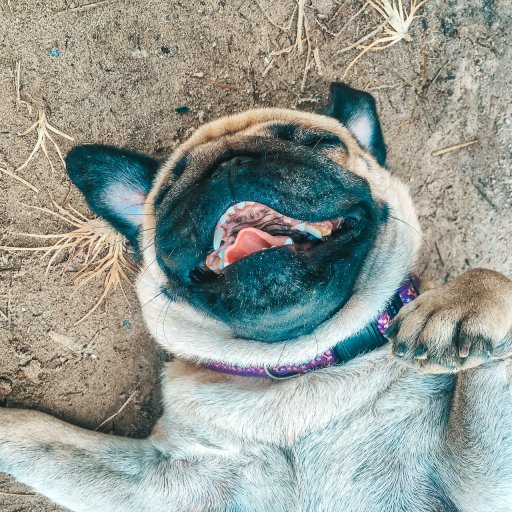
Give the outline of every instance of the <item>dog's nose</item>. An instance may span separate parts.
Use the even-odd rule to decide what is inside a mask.
[[[212,175],[212,179],[231,179],[250,171],[256,166],[259,158],[247,155],[243,155],[241,156],[236,156],[223,161],[218,165]]]

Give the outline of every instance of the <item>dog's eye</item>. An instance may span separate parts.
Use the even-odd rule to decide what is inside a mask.
[[[312,130],[291,124],[279,124],[272,127],[272,135],[276,138],[287,141],[294,142],[297,144],[318,149],[329,147],[344,147],[344,144],[339,137],[329,132]]]
[[[186,167],[188,162],[187,155],[183,155],[175,164],[171,170],[173,175],[176,179],[180,177],[183,173]]]
[[[174,182],[182,175],[186,168],[188,161],[187,155],[184,155],[180,158],[179,158],[172,168],[171,171],[171,183],[163,186],[157,194],[154,201],[153,205],[155,209],[159,207],[162,203],[165,197],[169,191],[173,181]]]

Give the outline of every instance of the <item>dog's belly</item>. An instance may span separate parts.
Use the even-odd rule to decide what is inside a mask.
[[[268,510],[269,503],[273,502],[272,510],[387,512],[412,511],[416,512],[451,511],[469,512],[512,511],[512,402],[503,362],[457,376],[419,375],[411,373],[396,381],[374,401],[356,413],[334,421],[325,428],[305,435],[289,450],[276,450],[260,472],[252,473],[250,480],[258,484],[239,489],[245,495],[239,510]],[[284,458],[292,471],[277,470]],[[254,493],[251,507],[246,498]]]

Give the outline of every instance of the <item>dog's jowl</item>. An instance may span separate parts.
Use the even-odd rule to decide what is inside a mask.
[[[202,126],[163,163],[127,150],[91,144],[74,148],[67,157],[68,173],[91,207],[130,240],[141,268],[137,289],[147,327],[157,342],[174,356],[162,374],[163,414],[146,440],[134,440],[85,431],[38,412],[0,408],[0,469],[72,511],[341,511],[345,512],[512,511],[512,402],[510,393],[512,336],[512,280],[491,270],[471,270],[440,288],[423,291],[414,270],[420,230],[408,189],[385,165],[386,151],[373,97],[340,84],[332,84],[329,104],[319,115],[278,109],[250,110]]]

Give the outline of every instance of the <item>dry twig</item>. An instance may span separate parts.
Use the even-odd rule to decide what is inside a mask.
[[[96,2],[84,5],[63,10],[54,12],[53,14],[55,15],[59,15],[64,14],[71,12],[80,12],[88,10],[97,7],[99,7],[108,3],[111,3],[116,0],[104,0],[102,1]]]
[[[0,495],[3,496],[7,496],[30,497],[37,497],[38,495],[34,493],[22,493],[10,492],[6,492],[0,491]]]
[[[438,156],[457,150],[474,144],[478,142],[478,139],[474,139],[469,141],[456,144],[435,151],[430,155],[434,156]]]
[[[306,28],[304,25],[306,21],[305,12],[304,13],[305,7],[305,0],[298,0],[298,13],[297,28],[295,45],[296,45],[299,54],[300,56],[303,52],[302,30]]]
[[[136,394],[138,392],[134,391],[121,407],[118,411],[106,419],[95,428],[95,431],[97,431],[110,422],[118,416],[119,416],[132,400]]]
[[[306,5],[306,0],[297,0],[297,4],[291,16],[287,26],[281,26],[272,21],[264,9],[258,1],[256,2],[265,17],[270,24],[284,32],[289,31],[296,12],[297,12],[297,17],[295,41],[292,45],[278,50],[274,50],[269,53],[267,62],[262,74],[262,76],[266,76],[273,67],[275,57],[291,53],[296,50],[299,56],[304,53],[304,43],[306,43],[307,51],[306,59],[304,67],[300,90],[304,90],[309,70],[315,65],[319,75],[322,76],[322,69],[319,50],[318,46],[313,47],[313,43],[311,40],[311,31],[305,9]],[[313,56],[313,62],[310,60]]]
[[[26,101],[21,98],[21,61],[17,61],[15,65],[14,74],[14,84],[16,95],[16,107],[18,111],[22,105],[25,107],[30,115],[32,114],[32,105]]]

